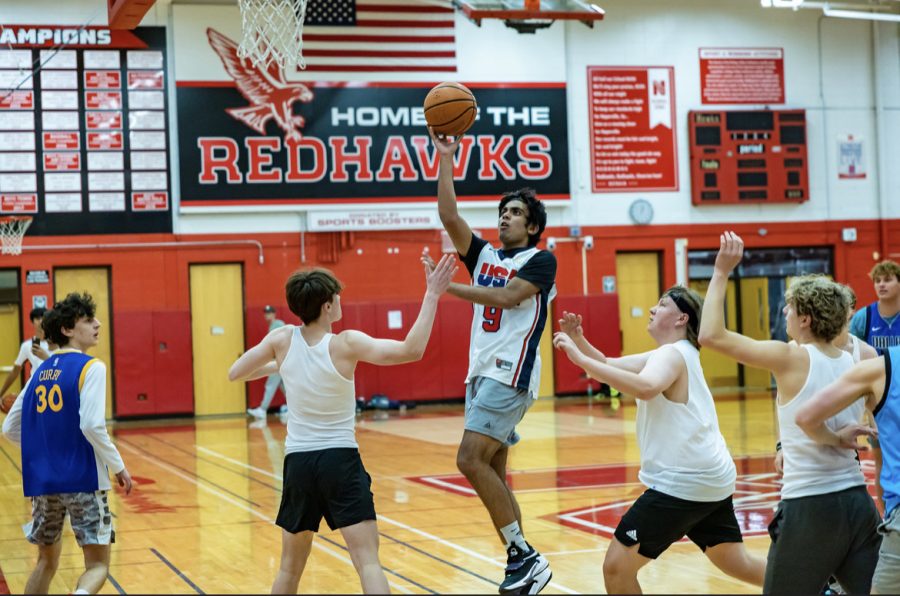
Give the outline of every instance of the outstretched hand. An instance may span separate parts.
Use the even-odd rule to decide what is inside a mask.
[[[715,263],[715,270],[727,275],[739,264],[742,259],[744,247],[743,240],[736,234],[732,231],[725,231],[720,237],[720,248]]]
[[[425,267],[426,275],[433,271],[436,265],[435,261],[434,261],[429,252],[427,247],[424,247],[421,255],[420,260],[424,267]]]
[[[428,130],[437,151],[442,157],[454,155],[464,135],[459,135],[451,142],[446,135],[435,133],[432,127],[429,125]]]
[[[458,268],[455,256],[448,254],[443,256],[436,266],[431,258],[427,253],[423,253],[422,261],[426,276],[427,290],[430,294],[440,295],[446,292],[452,279],[457,272]],[[426,262],[426,256],[429,262]]]
[[[563,316],[558,321],[561,332],[576,340],[583,337],[582,316],[578,314],[563,311]]]
[[[579,365],[579,362],[582,356],[581,352],[575,344],[572,338],[567,334],[563,332],[556,332],[553,337],[553,346],[557,349],[562,350],[574,364]]]
[[[873,437],[877,437],[877,430],[869,426],[861,424],[849,424],[836,431],[839,441],[837,447],[856,450],[867,450],[869,446],[857,444],[857,438],[861,436]]]

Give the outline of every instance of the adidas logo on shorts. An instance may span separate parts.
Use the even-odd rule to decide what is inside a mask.
[[[629,530],[624,534],[630,538],[635,541],[637,541],[637,534],[636,530],[632,529],[633,530]]]

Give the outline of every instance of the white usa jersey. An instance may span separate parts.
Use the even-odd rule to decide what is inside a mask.
[[[539,343],[547,318],[549,304],[556,295],[555,278],[556,262],[552,254],[533,247],[505,251],[496,248],[484,241],[473,237],[472,245],[466,259],[474,286],[489,287],[504,287],[508,281],[519,274],[530,260],[539,254],[547,266],[540,280],[527,275],[520,276],[542,289],[512,308],[505,309],[475,304],[471,331],[469,368],[466,383],[479,376],[491,378],[510,386],[529,391],[532,397],[537,398],[541,364],[539,352]]]

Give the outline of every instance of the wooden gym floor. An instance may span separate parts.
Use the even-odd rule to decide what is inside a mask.
[[[117,534],[106,593],[268,593],[279,562],[281,530],[273,525],[280,498],[284,425],[272,415],[264,425],[240,418],[119,423],[110,428],[136,484],[131,497],[111,496]],[[455,469],[455,452],[463,428],[462,405],[423,406],[404,412],[366,412],[357,424],[362,458],[372,478],[381,535],[381,558],[394,593],[496,593],[506,556],[481,503]],[[526,537],[549,558],[555,576],[543,593],[603,593],[602,560],[617,519],[643,489],[637,480],[638,451],[634,431],[635,406],[627,403],[614,410],[608,402],[585,398],[539,399],[518,429],[524,438],[510,453],[510,478],[522,508]],[[769,541],[765,529],[779,495],[773,471],[773,404],[769,393],[716,396],[721,427],[739,468],[736,501],[748,548],[764,557]],[[0,439],[0,593],[21,593],[36,558],[36,549],[25,542],[21,527],[30,517],[30,504],[22,495],[19,451]],[[713,567],[692,543],[678,543],[639,574],[645,591],[671,593],[759,593],[759,589],[724,576]],[[359,593],[360,586],[339,532],[330,532],[324,522],[300,585],[300,593]],[[68,523],[63,535],[63,558],[50,591],[70,594],[83,567],[80,554]],[[864,459],[868,477],[872,476],[871,461]]]

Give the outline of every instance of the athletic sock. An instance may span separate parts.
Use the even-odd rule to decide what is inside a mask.
[[[500,529],[500,531],[506,543],[507,548],[514,544],[524,552],[528,552],[530,549],[525,540],[517,521],[515,521],[510,524]]]

